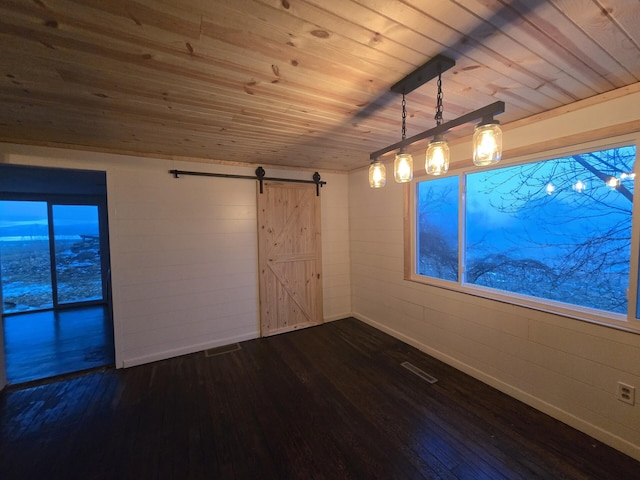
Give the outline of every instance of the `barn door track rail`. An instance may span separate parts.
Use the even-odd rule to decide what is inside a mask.
[[[260,165],[255,171],[255,176],[201,172],[177,170],[169,170],[169,173],[174,175],[175,178],[180,178],[180,175],[203,176],[211,177],[230,178],[241,179],[258,180],[260,185],[260,193],[263,194],[263,181],[274,181],[295,183],[316,184],[316,195],[319,196],[320,188],[328,182],[321,180],[321,175],[315,171],[311,180],[269,177],[265,177],[266,172]]]

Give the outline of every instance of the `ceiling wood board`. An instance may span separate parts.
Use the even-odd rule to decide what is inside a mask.
[[[501,99],[507,110],[498,118],[504,125],[638,83],[640,77],[640,2],[634,0],[444,0],[196,0],[6,0],[0,3],[0,141],[67,146],[139,155],[349,171],[368,165],[369,153],[400,140],[400,96],[388,88],[440,53],[454,59],[457,65],[442,75],[446,121]],[[409,137],[434,126],[436,83],[434,79],[407,95],[407,133]],[[451,142],[469,136],[473,125],[465,125],[447,134]]]

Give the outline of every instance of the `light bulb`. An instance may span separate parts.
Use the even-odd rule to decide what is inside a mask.
[[[502,133],[498,123],[490,123],[482,124],[475,127],[473,138],[473,161],[476,166],[485,166],[500,162],[502,154]]]
[[[380,160],[376,159],[375,162],[370,165],[369,172],[369,182],[371,188],[380,188],[386,186],[386,169],[384,165]]]
[[[450,153],[449,147],[447,142],[443,136],[437,135],[429,144],[426,152],[425,167],[426,173],[430,175],[441,175],[447,173],[449,167]]]
[[[395,181],[399,183],[405,183],[411,181],[413,178],[413,160],[412,155],[401,151],[395,156],[394,167],[394,173]]]

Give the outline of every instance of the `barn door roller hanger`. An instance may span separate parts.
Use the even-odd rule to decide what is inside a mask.
[[[263,183],[265,180],[274,181],[295,183],[316,184],[316,195],[319,196],[320,188],[328,182],[321,180],[321,176],[318,172],[314,172],[312,180],[295,179],[285,178],[265,177],[266,172],[260,165],[255,171],[255,176],[246,175],[226,174],[202,172],[175,170],[169,170],[169,173],[174,175],[175,179],[183,175],[229,178],[258,180],[260,185],[260,193],[263,194]]]

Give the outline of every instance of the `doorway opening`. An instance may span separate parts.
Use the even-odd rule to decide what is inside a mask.
[[[113,329],[111,310],[107,206],[106,199],[106,174],[102,172],[14,166],[0,166],[0,260],[5,361],[8,384],[16,384],[113,364],[114,360]]]

